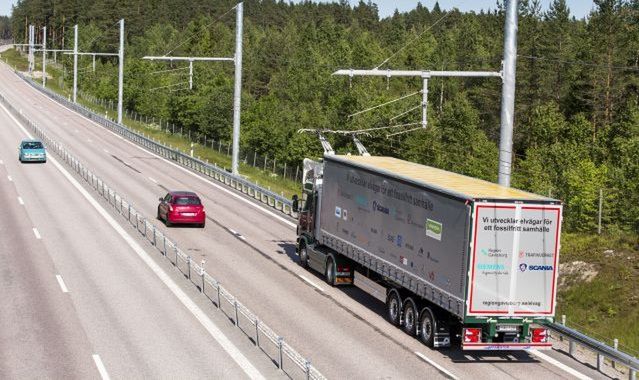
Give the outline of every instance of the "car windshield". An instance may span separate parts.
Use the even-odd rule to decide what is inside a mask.
[[[41,142],[26,142],[22,144],[23,149],[43,149],[43,146]]]
[[[176,197],[174,201],[174,204],[179,205],[200,205],[201,203],[199,198],[195,197],[182,196],[180,197]]]

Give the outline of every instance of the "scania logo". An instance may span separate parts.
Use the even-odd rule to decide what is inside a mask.
[[[376,211],[381,212],[385,214],[389,214],[390,212],[389,208],[386,207],[380,204],[376,201],[373,201],[372,203],[372,207],[373,211]]]
[[[553,270],[553,266],[551,265],[528,265],[524,263],[523,263],[519,265],[519,268],[521,272],[525,272],[526,270],[531,271],[549,271]]]

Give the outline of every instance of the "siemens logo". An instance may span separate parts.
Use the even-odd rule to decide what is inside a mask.
[[[505,265],[501,264],[488,264],[478,263],[477,265],[477,269],[480,270],[505,270]]]
[[[373,201],[372,203],[372,207],[373,211],[377,211],[388,215],[390,212],[389,208],[386,207],[380,204],[377,201]]]

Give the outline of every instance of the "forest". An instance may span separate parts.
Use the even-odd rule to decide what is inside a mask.
[[[408,124],[404,127],[376,130],[359,137],[373,155],[389,155],[489,180],[497,180],[501,81],[497,78],[432,78],[429,83],[428,127],[409,131],[420,120],[421,78],[351,78],[331,75],[336,69],[367,68],[421,70],[500,70],[503,45],[504,1],[498,0],[493,10],[467,13],[417,4],[414,10],[382,18],[373,2],[297,3],[267,0],[244,2],[242,109],[242,145],[294,165],[306,157],[320,157],[323,151],[316,135],[298,133],[298,129],[357,130]],[[596,232],[601,193],[603,202],[602,222],[607,231],[639,232],[639,0],[595,0],[593,11],[584,19],[574,18],[564,0],[555,0],[543,11],[540,0],[520,0],[515,124],[513,186],[560,199],[565,203],[565,229],[576,232]],[[233,57],[236,1],[143,0],[18,0],[11,16],[11,33],[18,44],[25,41],[26,24],[47,25],[49,46],[59,48],[73,46],[72,25],[79,24],[80,51],[116,52],[118,39],[117,20],[126,19],[125,108],[147,116],[161,117],[195,134],[229,141],[232,125],[233,65],[227,62],[195,63],[193,89],[183,86],[189,75],[183,64],[142,61],[143,55],[204,56]],[[97,97],[117,100],[117,60],[99,58],[96,71],[83,70],[78,82],[81,90]],[[338,152],[356,152],[351,141],[342,135],[328,135]],[[352,117],[356,112],[412,94],[404,99]],[[67,56],[62,62],[70,82],[73,61]],[[92,65],[89,57],[80,60],[82,68]]]

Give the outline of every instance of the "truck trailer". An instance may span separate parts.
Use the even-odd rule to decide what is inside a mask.
[[[497,350],[546,349],[551,347],[543,322],[553,321],[555,311],[562,210],[560,201],[478,179],[390,157],[343,155],[325,155],[321,162],[304,160],[303,195],[297,227],[297,250],[301,266],[321,272],[331,286],[353,284],[356,271],[386,288],[386,319],[432,347],[448,347],[459,341],[463,350]]]

